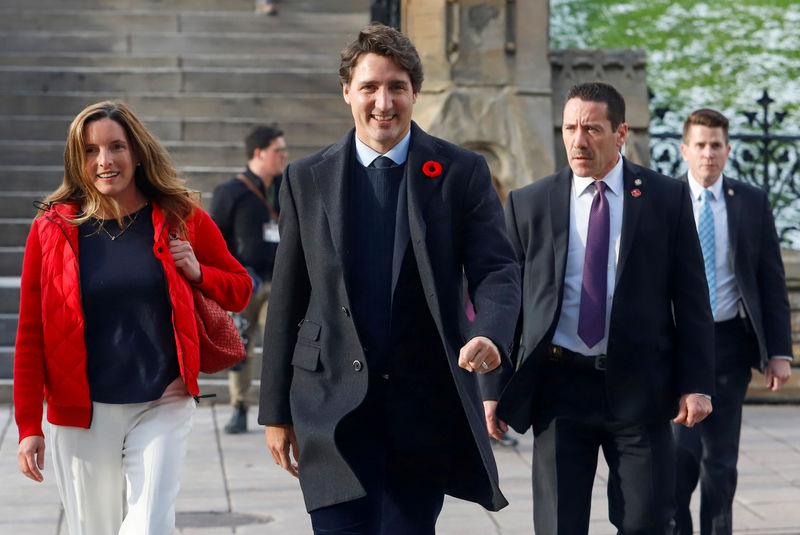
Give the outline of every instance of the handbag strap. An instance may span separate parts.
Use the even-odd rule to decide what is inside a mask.
[[[270,213],[271,218],[276,222],[278,221],[278,213],[274,209],[267,201],[263,193],[257,188],[253,185],[251,181],[246,178],[243,174],[237,172],[236,178],[243,182],[249,190],[255,194],[264,204],[266,206]]]

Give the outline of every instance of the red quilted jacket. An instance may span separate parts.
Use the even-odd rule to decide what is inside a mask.
[[[20,310],[14,361],[14,394],[15,416],[21,440],[30,435],[42,435],[42,395],[47,402],[47,419],[54,424],[87,428],[91,425],[92,411],[86,368],[86,353],[78,258],[78,228],[61,218],[75,216],[77,205],[52,205],[43,215],[34,221],[27,240],[22,271]],[[206,212],[197,207],[187,222],[188,236],[202,270],[200,289],[227,310],[240,311],[247,305],[253,283],[246,271],[230,254],[219,230]],[[172,309],[172,320],[182,378],[192,395],[198,395],[199,353],[193,301],[190,284],[176,268],[170,253],[164,213],[154,203],[153,222],[155,231],[153,252],[163,265]]]

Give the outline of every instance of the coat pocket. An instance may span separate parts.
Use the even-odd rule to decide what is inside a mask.
[[[319,340],[321,328],[319,324],[305,319],[300,326],[298,333],[298,339],[294,351],[292,359],[292,365],[310,371],[316,371],[319,367],[319,357],[320,353]]]
[[[320,348],[303,342],[299,340],[295,347],[292,359],[292,365],[309,371],[317,371],[319,364],[319,360]]]
[[[303,320],[299,328],[298,333],[298,339],[303,339],[310,342],[317,342],[319,338],[321,327],[320,325],[312,321],[308,320]]]

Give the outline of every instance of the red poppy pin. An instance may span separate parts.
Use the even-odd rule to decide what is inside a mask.
[[[427,162],[423,165],[422,170],[425,175],[430,178],[434,178],[439,176],[442,172],[442,166],[437,162],[432,160]]]
[[[640,197],[641,195],[641,191],[638,189],[634,189],[631,191],[631,195],[636,198]]]

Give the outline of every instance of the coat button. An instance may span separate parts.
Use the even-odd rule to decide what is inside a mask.
[[[348,309],[342,305],[341,310],[347,317],[350,317],[350,313]]]
[[[352,364],[353,364],[353,367],[356,372],[360,372],[362,369],[362,363],[358,360],[354,360]]]

